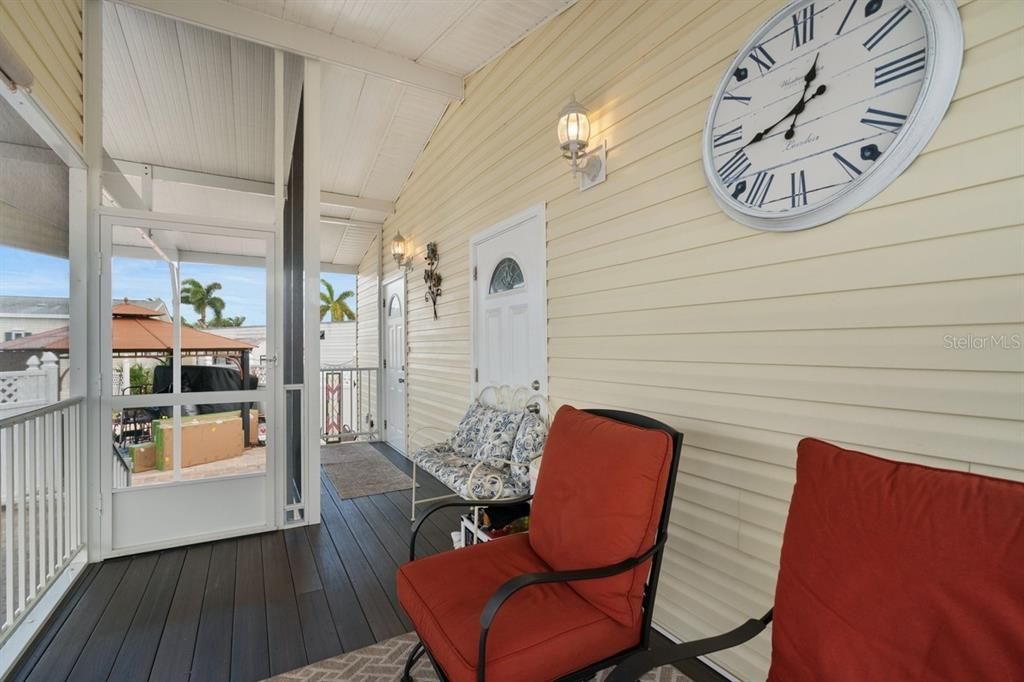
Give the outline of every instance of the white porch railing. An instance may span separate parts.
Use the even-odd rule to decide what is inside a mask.
[[[0,570],[4,579],[0,589],[1,643],[7,639],[26,613],[46,591],[83,547],[84,537],[81,513],[80,482],[82,473],[80,445],[82,398],[74,398],[0,420],[0,489],[4,498],[0,515]]]
[[[378,438],[377,422],[373,416],[376,411],[378,368],[347,368],[320,368],[321,406],[321,440],[327,443],[332,443],[364,437]]]

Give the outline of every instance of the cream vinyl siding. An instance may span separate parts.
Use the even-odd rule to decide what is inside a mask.
[[[783,4],[780,0],[694,0],[687,2],[598,2],[582,0],[467,80],[465,101],[450,106],[397,201],[397,213],[384,225],[384,246],[400,231],[417,249],[408,298],[409,433],[426,425],[452,427],[465,410],[471,386],[468,268],[470,235],[541,201],[547,206],[549,384],[552,403],[632,409],[668,421],[686,434],[655,621],[685,640],[720,632],[762,613],[771,605],[798,439],[811,435],[893,458],[1024,480],[1024,354],[991,344],[990,335],[1011,345],[1024,333],[1024,2],[976,0],[961,3],[967,49],[960,84],[948,116],[925,151],[893,185],[866,205],[834,223],[798,233],[764,233],[736,224],[719,211],[706,186],[701,166],[701,134],[711,95],[734,54],[754,29]],[[557,146],[554,121],[572,92],[593,112],[594,141],[608,141],[608,181],[579,193]],[[713,658],[743,680],[765,679],[771,638],[767,633],[745,646]],[[423,298],[422,257],[428,241],[437,241],[444,284],[436,322]],[[983,339],[983,350],[947,349],[947,337]],[[365,280],[376,282],[376,259]],[[385,255],[385,276],[396,267]]]
[[[81,149],[83,128],[82,116],[83,104],[83,48],[82,31],[83,11],[82,0],[0,0],[0,33],[33,74],[32,94],[72,143]]]

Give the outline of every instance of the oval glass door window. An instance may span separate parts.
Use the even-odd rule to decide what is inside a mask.
[[[489,287],[489,294],[495,294],[520,288],[525,285],[525,281],[523,271],[517,262],[512,258],[507,257],[498,262],[491,276]]]

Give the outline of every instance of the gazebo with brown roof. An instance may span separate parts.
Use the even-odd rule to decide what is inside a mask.
[[[174,323],[161,319],[166,313],[124,301],[112,307],[112,357],[146,357],[173,353]],[[254,345],[243,341],[229,338],[183,325],[181,331],[181,354],[190,356],[239,354],[239,368],[243,383],[249,374],[249,356]],[[0,343],[0,352],[12,351],[17,352],[47,351],[66,356],[69,351],[69,326],[59,328]],[[244,442],[249,443],[249,403],[243,403],[241,408]]]
[[[114,356],[148,356],[173,352],[173,323],[160,319],[165,313],[123,301],[112,308],[112,352]],[[243,365],[248,365],[248,354],[255,346],[244,341],[229,338],[183,325],[181,331],[181,352],[188,355],[241,353]],[[67,354],[69,347],[69,326],[59,328],[0,343],[0,351],[47,351]],[[242,367],[247,374],[248,367]]]

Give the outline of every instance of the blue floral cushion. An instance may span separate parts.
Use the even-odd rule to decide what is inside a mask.
[[[529,474],[529,463],[533,460],[542,455],[547,435],[547,428],[543,419],[538,415],[531,412],[526,412],[518,429],[513,445],[510,459],[516,464],[512,464],[512,472],[515,477],[526,479],[528,484]]]
[[[511,452],[518,430],[523,419],[524,412],[509,412],[488,407],[486,412],[481,421],[478,445],[472,456],[479,460],[497,459],[502,460],[507,460],[511,458]]]
[[[455,430],[450,440],[451,445],[457,453],[466,456],[472,456],[479,446],[481,425],[482,419],[491,408],[482,404],[479,400],[475,400],[471,405]]]

